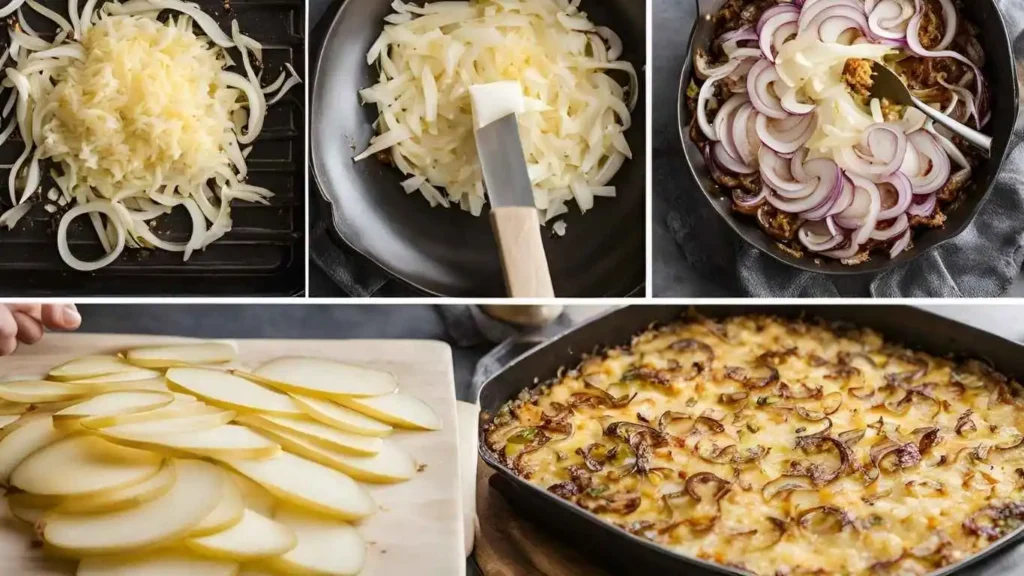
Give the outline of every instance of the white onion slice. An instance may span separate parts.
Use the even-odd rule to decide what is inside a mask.
[[[80,271],[94,271],[111,263],[119,256],[125,245],[125,229],[112,203],[106,200],[97,200],[76,206],[62,216],[58,229],[58,250],[63,260],[71,267]],[[105,214],[113,224],[117,235],[113,249],[100,259],[91,262],[80,260],[73,255],[68,244],[67,231],[70,222],[79,215],[91,212],[96,212]]]

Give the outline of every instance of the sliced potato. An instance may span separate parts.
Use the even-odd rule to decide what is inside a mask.
[[[85,378],[65,381],[67,384],[78,385],[136,382],[152,380],[160,380],[163,376],[161,372],[144,368],[130,366],[127,370]]]
[[[269,415],[246,415],[238,418],[238,422],[248,426],[265,430],[289,432],[301,436],[314,443],[345,452],[358,455],[371,455],[377,453],[380,449],[382,442],[380,438],[357,435],[337,430],[330,426],[313,420]]]
[[[284,507],[275,516],[275,520],[291,529],[296,535],[298,543],[293,549],[283,555],[268,561],[268,565],[278,571],[291,574],[356,575],[362,570],[365,560],[365,544],[355,528],[343,522],[291,507]]]
[[[17,428],[4,436],[0,443],[0,483],[8,484],[11,473],[27,458],[39,450],[54,443],[65,437],[69,433],[54,428],[50,415],[39,415],[29,414],[10,426]]]
[[[233,410],[288,415],[298,415],[302,413],[293,400],[289,396],[229,373],[216,370],[197,368],[171,368],[165,375],[174,387],[197,396],[212,404]]]
[[[41,495],[58,496],[83,495],[133,486],[159,473],[163,460],[161,456],[147,451],[116,445],[96,436],[86,435],[73,435],[50,444],[29,456],[17,466],[11,474],[10,484],[19,489]]]
[[[75,576],[235,576],[239,570],[239,565],[233,561],[208,558],[187,550],[165,549],[144,554],[90,557],[81,560]]]
[[[156,420],[147,420],[99,428],[93,431],[103,436],[116,437],[122,436],[127,437],[141,435],[154,435],[177,434],[202,431],[220,427],[228,423],[236,416],[235,412],[212,407],[206,407],[212,410],[203,410],[193,414],[180,417],[163,418]]]
[[[164,407],[148,411],[130,414],[123,414],[106,417],[83,419],[81,423],[83,427],[94,430],[114,426],[154,422],[161,420],[165,420],[203,416],[230,414],[232,418],[235,413],[199,402],[193,396],[171,392],[175,399],[172,403]],[[216,427],[231,420],[221,421],[214,417],[210,417],[212,423],[207,427]]]
[[[382,437],[389,435],[394,430],[391,426],[328,400],[297,395],[293,395],[294,400],[301,410],[314,419],[343,431],[367,436]]]
[[[0,401],[0,415],[8,416],[9,415],[15,416],[23,414],[28,411],[31,405],[24,403],[18,402]]]
[[[101,394],[73,406],[60,410],[53,415],[54,422],[71,421],[77,422],[86,418],[92,418],[94,422],[110,421],[111,417],[123,414],[128,414],[154,410],[170,404],[175,399],[169,392],[151,391],[122,391]]]
[[[240,521],[246,508],[242,492],[236,483],[229,480],[224,486],[222,498],[215,509],[189,531],[188,536],[193,537],[199,537],[217,533],[232,527]],[[234,474],[224,470],[225,475],[230,477]]]
[[[23,416],[15,414],[10,415],[0,415],[0,431],[18,420]]]
[[[285,450],[342,472],[357,480],[373,483],[395,483],[408,480],[413,477],[416,471],[416,465],[412,458],[391,441],[386,440],[382,442],[381,449],[376,455],[360,456],[345,453],[327,446],[319,445],[300,435],[283,430],[275,431],[264,430],[263,433],[281,445]]]
[[[72,360],[53,368],[49,373],[49,378],[55,380],[62,381],[79,380],[101,376],[105,376],[117,373],[134,371],[136,367],[113,355],[93,355]]]
[[[252,510],[266,517],[272,517],[276,508],[276,499],[273,495],[260,485],[249,479],[235,472],[229,471],[229,475],[239,489],[243,499],[245,508]]]
[[[222,460],[228,465],[243,475],[258,483],[280,499],[339,518],[353,520],[368,516],[376,512],[376,504],[368,492],[348,476],[333,469],[283,451],[277,457],[261,460]]]
[[[156,474],[139,483],[123,488],[118,488],[82,496],[62,498],[60,503],[55,506],[54,511],[68,513],[94,513],[115,511],[137,506],[161,496],[169,491],[173,486],[176,480],[176,472],[173,460],[167,459]]]
[[[225,342],[202,342],[173,345],[146,347],[128,350],[125,354],[125,358],[129,363],[146,368],[168,368],[182,366],[228,363],[237,357],[237,347],[231,343]]]
[[[397,427],[412,429],[429,430],[440,430],[442,426],[440,419],[427,404],[415,397],[399,393],[382,396],[370,397],[366,398],[340,397],[336,401],[349,408]]]
[[[7,502],[9,511],[15,518],[33,526],[47,514],[54,506],[58,499],[51,497],[40,496],[24,492],[15,492],[7,495]]]
[[[330,398],[341,395],[346,396],[374,396],[393,393],[398,387],[397,379],[390,373],[325,359],[301,357],[286,357],[273,360],[261,366],[253,372],[243,374],[265,384],[290,392],[318,397]]]
[[[32,381],[27,380],[0,382],[0,399],[12,402],[26,403],[57,402],[82,398],[94,392],[92,388],[83,388],[70,386],[62,383],[43,380]]]
[[[78,555],[97,555],[127,552],[174,541],[183,537],[215,508],[223,495],[227,477],[216,465],[197,460],[180,460],[175,463],[177,477],[174,486],[165,494],[151,501],[129,509],[99,514],[68,514],[55,512],[46,515],[40,523],[40,533],[45,541],[60,551]]]
[[[225,530],[211,535],[185,540],[185,546],[200,553],[215,557],[243,561],[272,557],[285,553],[296,546],[297,538],[290,528],[246,508],[240,522]]]
[[[168,449],[175,452],[185,452],[201,456],[216,458],[268,458],[280,453],[280,446],[262,435],[244,426],[226,424],[215,428],[194,431],[167,433],[124,433],[123,428],[134,425],[128,425],[102,429],[98,433],[111,442],[146,450],[161,450]]]

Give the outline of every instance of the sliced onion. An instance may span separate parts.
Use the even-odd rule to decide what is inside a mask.
[[[777,42],[784,41],[786,37],[798,31],[798,26],[794,26],[799,19],[799,9],[791,4],[781,4],[764,11],[757,25],[757,32],[760,47],[765,57],[771,62],[775,62],[775,53],[773,49]],[[787,34],[778,40],[776,36]]]
[[[740,160],[748,166],[754,166],[758,151],[761,145],[756,132],[756,123],[757,113],[752,103],[746,103],[738,109],[732,122],[731,128],[733,141]]]
[[[795,201],[791,201],[769,194],[768,201],[778,209],[785,212],[794,213],[804,212],[818,206],[842,188],[842,175],[840,169],[832,160],[825,158],[818,158],[807,162],[802,165],[802,170],[808,178],[817,178],[817,184],[813,192],[806,197]]]
[[[881,211],[881,202],[880,193],[876,185],[867,179],[853,174],[848,174],[848,176],[855,187],[855,193],[860,194],[861,189],[866,192],[869,204],[867,212],[860,221],[860,225],[852,239],[852,242],[858,245],[863,245],[868,239],[878,220],[878,215]]]
[[[827,226],[820,222],[809,222],[803,225],[798,232],[798,237],[801,243],[809,250],[813,252],[822,252],[834,249],[847,239],[840,235],[835,235],[828,230]]]
[[[805,145],[812,136],[816,126],[816,119],[813,115],[791,116],[781,119],[775,119],[758,112],[756,119],[756,130],[761,142],[780,154],[793,153]]]
[[[924,14],[924,8],[922,0],[915,0],[916,14],[911,20],[907,30],[907,42],[910,49],[916,54],[924,57],[939,58],[943,57],[956,59],[969,67],[975,75],[976,85],[975,97],[979,100],[984,96],[985,90],[984,80],[978,67],[966,57],[955,51],[947,50],[948,44],[935,51],[930,51],[924,48],[920,41],[920,28]],[[952,31],[955,36],[955,12],[950,0],[940,0],[943,6],[943,11],[946,18],[946,36]]]
[[[713,131],[716,137],[712,140],[718,140],[722,141],[731,156],[738,159],[739,156],[732,138],[731,125],[736,111],[745,104],[749,102],[749,100],[744,93],[733,96],[722,105],[717,114],[714,120]]]
[[[746,164],[737,158],[731,156],[724,146],[722,142],[715,142],[712,147],[712,154],[715,161],[719,166],[725,170],[738,174],[751,174],[757,171],[757,168]]]
[[[64,262],[74,269],[81,271],[93,271],[108,265],[119,256],[125,245],[126,231],[112,203],[108,200],[97,200],[83,204],[79,204],[64,214],[60,221],[58,229],[58,250]],[[72,254],[69,245],[67,235],[68,226],[72,220],[80,215],[95,212],[105,214],[116,232],[116,240],[112,250],[100,259],[93,261],[84,261],[77,258]]]
[[[707,115],[707,106],[714,92],[714,84],[725,76],[714,76],[707,79],[700,89],[697,104],[697,117],[698,125],[706,138],[712,141],[717,141],[720,139],[715,129],[710,122]],[[718,111],[720,115],[726,110],[723,108]]]
[[[908,141],[918,153],[929,161],[926,172],[922,175],[908,174],[914,194],[929,194],[937,191],[943,187],[950,177],[951,169],[949,157],[938,144],[932,135],[924,131],[918,131],[908,136]]]
[[[928,217],[933,214],[937,205],[937,195],[933,193],[928,195],[915,195],[911,204],[907,210],[907,214],[914,216]]]
[[[750,99],[756,109],[761,113],[772,118],[782,119],[789,115],[782,106],[780,99],[769,90],[770,86],[777,82],[781,83],[781,78],[772,63],[767,60],[760,60],[754,64],[747,76],[747,86]]]
[[[883,208],[878,216],[878,220],[882,221],[891,219],[901,215],[910,208],[913,197],[912,186],[908,178],[900,172],[897,172],[892,175],[885,178],[883,182],[889,185],[889,190],[895,192],[896,198],[889,208]],[[887,193],[887,189],[883,188],[878,188],[884,197]]]
[[[888,241],[900,235],[909,230],[909,221],[906,214],[900,214],[890,226],[883,228],[876,227],[870,234],[871,239],[882,241]]]

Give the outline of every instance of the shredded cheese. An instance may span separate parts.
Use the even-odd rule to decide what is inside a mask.
[[[517,119],[537,208],[545,211],[544,221],[565,212],[565,203],[575,198],[583,212],[591,207],[595,188],[601,188],[601,196],[615,195],[607,183],[632,154],[625,137],[638,96],[638,79],[631,63],[616,60],[621,55],[622,43],[608,28],[597,28],[578,7],[579,0],[486,0],[435,2],[419,6],[395,0],[384,30],[367,54],[367,62],[379,67],[379,83],[360,91],[363,102],[378,106],[377,133],[366,150],[355,157],[356,162],[386,150],[395,165],[408,177],[403,186],[407,192],[418,190],[432,206],[455,204],[478,216],[485,202],[483,181],[475,145],[470,86],[507,81],[518,82],[522,87],[523,107]],[[629,87],[622,87],[608,72],[620,71],[629,76]]]

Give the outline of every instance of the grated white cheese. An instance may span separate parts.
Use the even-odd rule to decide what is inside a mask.
[[[631,113],[638,99],[638,79],[631,63],[616,60],[621,54],[621,41],[609,29],[595,27],[577,7],[580,0],[483,0],[436,2],[419,6],[396,0],[384,30],[367,54],[367,62],[379,66],[379,83],[359,92],[365,103],[376,105],[380,115],[375,126],[377,133],[366,150],[355,157],[356,162],[386,150],[396,167],[408,176],[406,191],[411,183],[433,205],[454,203],[478,216],[485,202],[483,181],[476,150],[470,86],[515,80],[522,86],[523,110],[517,118],[537,208],[557,215],[574,196],[582,211],[592,206],[593,188],[604,188],[631,153],[623,134],[631,125]],[[629,76],[629,87],[624,87],[608,75],[613,69]]]

